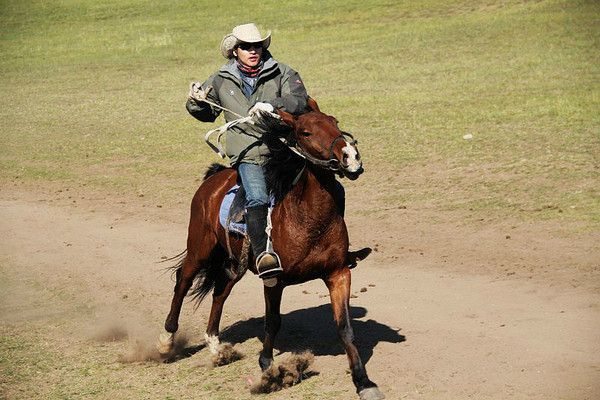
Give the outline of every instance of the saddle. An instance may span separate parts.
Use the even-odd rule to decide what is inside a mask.
[[[238,184],[236,184],[227,191],[220,206],[219,215],[219,220],[223,228],[230,232],[246,235],[245,212],[245,190],[243,186]],[[272,195],[270,198],[269,209],[273,209],[275,203]],[[268,219],[268,225],[270,225],[270,221]]]

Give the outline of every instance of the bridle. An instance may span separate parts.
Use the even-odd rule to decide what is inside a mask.
[[[328,159],[324,160],[314,157],[301,146],[295,138],[291,143],[282,138],[282,141],[296,154],[310,162],[320,167],[336,172],[342,171],[344,167],[343,163],[334,157],[333,149],[338,141],[343,140],[347,142],[348,144],[353,146],[357,144],[358,142],[350,133],[341,131],[340,135],[333,140],[329,148],[329,154]]]

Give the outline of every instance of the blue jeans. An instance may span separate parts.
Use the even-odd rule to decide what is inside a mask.
[[[263,167],[259,165],[241,162],[238,166],[237,170],[243,186],[246,192],[246,202],[245,204],[246,208],[251,207],[269,204],[269,197],[266,184]]]

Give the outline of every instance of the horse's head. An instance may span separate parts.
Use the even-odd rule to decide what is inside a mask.
[[[278,113],[283,121],[292,128],[296,150],[311,162],[319,166],[333,171],[352,180],[357,179],[364,171],[357,147],[357,141],[349,133],[341,131],[338,126],[338,122],[334,117],[321,113],[315,100],[311,98],[308,102],[310,112],[298,116],[279,110]]]

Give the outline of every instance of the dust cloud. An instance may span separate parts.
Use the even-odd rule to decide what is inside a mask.
[[[290,387],[313,375],[318,374],[315,372],[306,372],[314,360],[314,355],[309,351],[298,354],[293,354],[285,360],[279,363],[272,364],[268,369],[264,371],[258,382],[252,385],[250,389],[252,394],[269,393]]]

